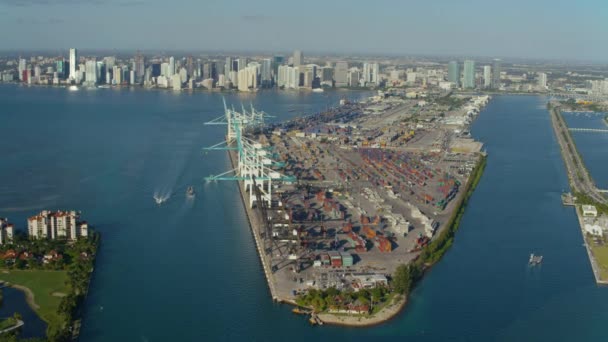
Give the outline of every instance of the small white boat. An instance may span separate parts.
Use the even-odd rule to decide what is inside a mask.
[[[536,255],[533,253],[530,254],[529,265],[533,266],[541,264],[544,256]]]

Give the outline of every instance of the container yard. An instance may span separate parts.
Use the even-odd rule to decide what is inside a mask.
[[[272,125],[251,125],[258,112],[225,114],[229,127],[227,146],[235,146],[233,139],[247,139],[247,143],[237,141],[240,151],[232,158],[236,173],[232,177],[214,176],[212,180],[240,180],[245,204],[251,203],[248,212],[256,240],[263,240],[258,247],[273,297],[282,301],[293,301],[297,294],[311,288],[324,289],[330,287],[356,290],[387,281],[398,265],[408,263],[417,258],[421,250],[443,229],[472,171],[480,159],[482,145],[468,137],[468,125],[488,100],[486,96],[463,99],[463,105],[455,108],[442,105],[440,101],[388,97],[382,94],[360,103],[345,103],[328,111]],[[237,126],[234,122],[248,122],[248,127]],[[238,114],[248,118],[240,121]],[[262,162],[255,164],[250,159]]]

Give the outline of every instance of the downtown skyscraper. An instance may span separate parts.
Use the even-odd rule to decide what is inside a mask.
[[[75,48],[70,48],[69,53],[69,77],[72,81],[77,79],[76,70],[78,63],[77,49]]]
[[[459,65],[457,61],[450,61],[448,64],[448,81],[455,84],[457,88],[460,84],[460,74]]]
[[[475,62],[471,60],[465,60],[464,62],[463,75],[463,88],[465,88],[470,89],[475,88]]]

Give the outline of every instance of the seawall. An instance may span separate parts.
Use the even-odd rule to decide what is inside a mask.
[[[244,207],[249,224],[250,229],[255,241],[258,254],[260,259],[270,292],[272,299],[276,301],[287,301],[284,299],[279,297],[275,288],[274,279],[272,271],[271,261],[264,250],[264,243],[262,239],[260,231],[262,228],[262,220],[259,214],[253,209],[249,207],[247,195],[244,189],[244,185],[243,181],[238,181],[238,187],[243,206]],[[236,169],[237,152],[229,151],[229,156],[232,167]]]

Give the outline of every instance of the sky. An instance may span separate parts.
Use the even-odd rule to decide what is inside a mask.
[[[0,0],[0,50],[60,50],[75,47],[82,49],[227,51],[284,52],[299,49],[312,53],[391,55],[415,55],[513,57],[570,60],[608,61],[608,0],[502,0],[307,0],[301,1],[243,0]]]

